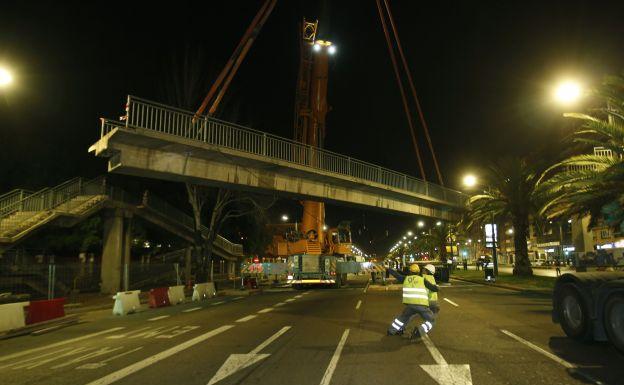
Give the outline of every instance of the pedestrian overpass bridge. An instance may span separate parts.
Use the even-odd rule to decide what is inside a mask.
[[[195,117],[193,113],[129,95],[127,99],[126,115],[119,120],[101,119],[100,139],[88,149],[96,155],[108,158],[108,170],[112,172],[173,181],[185,182],[276,194],[299,199],[308,199],[341,204],[355,205],[455,221],[465,204],[466,197],[462,193],[375,165],[323,149],[213,118]]]

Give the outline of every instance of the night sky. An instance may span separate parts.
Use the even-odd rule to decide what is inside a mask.
[[[171,81],[172,65],[190,52],[204,70],[196,86],[205,94],[263,1],[171,1],[162,6],[156,2],[77,1],[3,1],[0,11],[0,64],[14,70],[15,85],[0,92],[0,194],[16,187],[38,188],[78,176],[92,177],[105,173],[105,162],[87,153],[87,148],[99,137],[98,118],[122,116],[126,94],[168,102],[167,83]],[[619,72],[624,66],[624,1],[497,1],[433,2],[392,0],[391,5],[447,185],[458,188],[461,175],[503,155],[523,155],[554,147],[562,133],[562,110],[549,100],[550,87],[563,77],[579,78],[587,85],[595,84],[604,74]],[[298,65],[298,23],[303,17],[320,19],[320,38],[333,41],[339,50],[331,62],[326,148],[418,177],[418,168],[374,1],[308,1],[280,0],[236,76],[219,116],[262,130],[291,138],[295,84]],[[328,206],[328,222],[333,225],[340,219],[353,219],[355,236],[364,249],[372,238],[378,252],[385,251],[416,218]],[[436,179],[420,126],[418,130],[430,180]]]

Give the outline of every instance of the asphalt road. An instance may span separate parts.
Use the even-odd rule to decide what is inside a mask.
[[[95,314],[87,322],[36,337],[26,336],[0,341],[0,384],[202,384],[321,384],[530,384],[585,384],[590,383],[621,384],[624,377],[624,359],[607,344],[585,345],[565,338],[559,327],[550,322],[550,300],[496,288],[453,281],[451,286],[442,288],[441,312],[429,339],[414,342],[400,336],[389,337],[384,334],[389,323],[402,308],[399,291],[380,291],[360,285],[336,290],[287,291],[248,297],[217,298],[207,301],[157,309],[123,317]]]

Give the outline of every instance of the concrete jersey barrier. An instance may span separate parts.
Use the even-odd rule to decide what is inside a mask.
[[[168,292],[169,302],[173,305],[183,303],[185,300],[184,286],[182,285],[178,285],[180,286],[175,286],[169,287]]]
[[[115,301],[113,310],[113,314],[118,315],[125,315],[137,311],[140,307],[140,303],[139,296],[140,290],[136,290],[134,291],[123,292],[119,292],[112,298],[116,300]]]
[[[207,283],[203,283],[195,284],[192,299],[193,301],[197,301],[216,296],[216,290],[213,282],[209,282]]]
[[[23,327],[25,326],[25,322],[24,307],[29,305],[29,302],[21,302],[17,303],[13,303],[5,304],[0,305],[0,332],[6,331]]]

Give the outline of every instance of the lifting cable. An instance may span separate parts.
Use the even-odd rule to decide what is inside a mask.
[[[443,180],[429,133],[428,126],[425,120],[424,116],[414,85],[414,83],[405,58],[402,47],[392,13],[387,0],[383,0],[388,14],[389,19],[397,45],[397,46],[408,81],[410,86],[412,95],[415,101],[420,120],[424,130],[430,152],[431,152],[437,175],[440,185],[444,186]]]
[[[266,0],[252,21],[223,69],[217,78],[195,114],[194,120],[198,119],[212,100],[212,104],[209,109],[208,115],[213,116],[223,96],[227,90],[231,81],[265,22],[271,13],[277,1],[278,0]],[[214,95],[220,87],[219,93],[213,101]]]
[[[386,40],[390,56],[393,66],[396,78],[400,91],[404,108],[410,129],[411,136],[422,178],[426,183],[426,177],[418,144],[416,137],[415,132],[404,89],[401,80],[398,67],[386,23],[381,6],[380,0],[376,0],[377,7],[379,12],[380,19]]]

